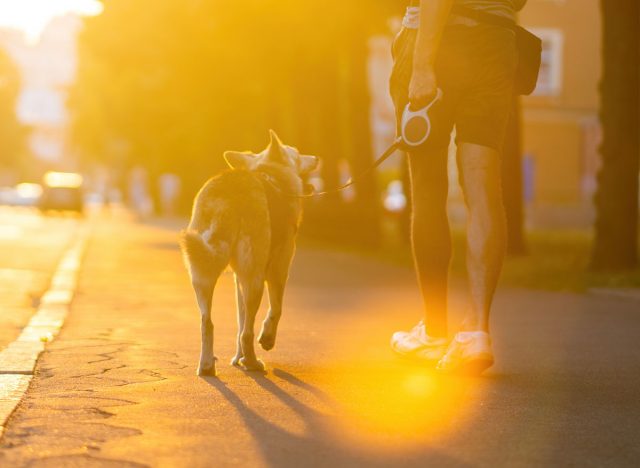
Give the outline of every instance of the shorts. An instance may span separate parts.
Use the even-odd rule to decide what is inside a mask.
[[[515,73],[518,59],[515,34],[512,30],[488,25],[469,26],[463,25],[450,25],[445,29],[435,64],[436,79],[443,92],[443,99],[433,106],[429,113],[433,132],[423,147],[428,148],[440,148],[449,146],[452,129],[456,128],[456,141],[476,144],[491,148],[501,152],[512,104]],[[395,107],[398,124],[408,101],[408,90],[412,74],[414,49],[418,30],[403,28],[394,41],[393,48],[394,65],[390,81],[390,91]]]

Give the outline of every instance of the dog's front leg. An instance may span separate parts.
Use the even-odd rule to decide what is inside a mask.
[[[238,366],[240,361],[243,357],[241,337],[244,328],[246,312],[245,300],[243,296],[241,287],[237,274],[235,277],[236,299],[238,332],[237,335],[237,344],[236,353],[231,362],[231,365]]]
[[[209,285],[199,282],[194,282],[193,285],[201,315],[201,349],[200,360],[197,372],[198,375],[216,375],[215,362],[215,358],[213,352],[213,346],[214,328],[211,319],[212,296],[214,288],[213,284]]]
[[[263,323],[261,332],[259,338],[259,342],[264,350],[269,351],[275,346],[276,339],[279,322],[282,315],[282,307],[285,288],[289,273],[291,263],[295,250],[295,244],[292,236],[290,241],[283,244],[276,252],[267,274],[267,282],[269,294],[270,307],[268,314]]]
[[[254,346],[254,330],[256,315],[260,305],[264,289],[264,279],[254,277],[246,281],[241,279],[242,290],[245,306],[245,319],[240,338],[243,357],[239,361],[240,366],[247,370],[264,371],[265,369],[263,362],[256,358]]]

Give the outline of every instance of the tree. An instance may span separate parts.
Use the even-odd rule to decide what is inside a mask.
[[[18,70],[8,55],[4,50],[0,49],[0,169],[18,169],[21,160],[20,158],[24,153],[25,147],[26,129],[18,122],[16,114],[16,103],[20,89],[20,75]]]
[[[523,255],[527,252],[524,231],[523,184],[522,163],[521,113],[520,98],[516,96],[513,101],[502,154],[502,173],[503,195],[507,225],[507,246],[509,255]]]
[[[339,163],[346,158],[355,172],[372,161],[368,117],[369,109],[366,64],[368,34],[361,21],[362,11],[337,0],[267,0],[228,1],[168,0],[160,3],[150,0],[112,0],[105,3],[103,15],[88,19],[80,39],[78,79],[70,99],[73,118],[73,139],[87,162],[95,161],[125,170],[134,165],[145,165],[152,178],[165,171],[177,173],[183,179],[185,207],[205,179],[224,168],[222,154],[225,149],[261,149],[267,144],[269,127],[275,129],[284,141],[323,158],[323,177],[328,188],[339,184]],[[371,206],[379,203],[372,177],[362,186],[363,203]],[[314,204],[332,212],[333,203],[342,203],[340,197]],[[356,210],[355,222],[361,213],[376,213],[372,210]]]
[[[602,0],[604,69],[601,85],[601,116],[604,138],[601,148],[602,166],[598,176],[599,185],[595,200],[597,215],[595,227],[596,236],[593,248],[591,265],[594,270],[617,270],[633,268],[638,265],[638,181],[640,166],[640,73],[640,3],[636,0]]]

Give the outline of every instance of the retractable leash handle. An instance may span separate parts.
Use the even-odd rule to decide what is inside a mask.
[[[392,155],[394,154],[396,150],[417,148],[426,142],[430,135],[431,131],[431,122],[428,113],[432,106],[437,102],[443,98],[443,91],[439,87],[436,94],[431,102],[423,108],[415,111],[411,110],[411,104],[408,104],[403,112],[401,124],[401,133],[377,160],[363,172],[354,177],[350,178],[345,184],[336,188],[319,192],[313,192],[303,195],[294,195],[293,198],[307,199],[325,195],[337,193],[350,187],[356,183],[364,176],[377,168]]]
[[[409,148],[417,148],[427,141],[431,132],[431,121],[428,114],[430,110],[443,96],[442,90],[438,88],[436,94],[430,103],[423,108],[415,111],[411,110],[411,103],[407,104],[403,112],[401,123],[401,138],[404,145]]]

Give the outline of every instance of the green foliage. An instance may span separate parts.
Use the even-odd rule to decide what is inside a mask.
[[[0,49],[0,169],[5,168],[9,168],[14,169],[18,167],[20,162],[20,157],[24,154],[25,148],[26,129],[18,122],[16,114],[16,103],[20,89],[20,75],[18,70],[8,55],[4,50]]]
[[[73,139],[85,160],[105,163],[122,172],[133,165],[141,164],[148,168],[152,176],[168,170],[179,174],[185,182],[188,198],[203,180],[225,167],[221,156],[225,149],[261,149],[267,144],[269,128],[274,128],[286,142],[299,146],[304,152],[317,154],[325,160],[325,179],[330,179],[340,158],[371,160],[369,136],[351,116],[363,114],[368,120],[368,98],[365,72],[367,38],[375,22],[360,16],[369,2],[266,0],[214,0],[210,1],[188,0],[113,0],[106,2],[103,15],[88,19],[80,39],[78,80],[70,99],[73,121]]]

